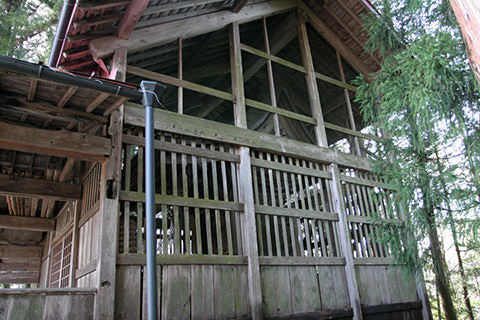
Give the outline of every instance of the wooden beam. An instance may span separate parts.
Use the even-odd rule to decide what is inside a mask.
[[[55,231],[55,220],[53,219],[38,218],[32,217],[13,216],[7,215],[0,215],[0,228],[7,229],[19,230],[36,231]]]
[[[313,117],[316,121],[315,129],[315,133],[317,145],[321,146],[328,147],[328,143],[325,128],[320,100],[320,96],[316,79],[311,50],[308,38],[308,35],[305,22],[299,11],[297,18],[298,28],[298,34],[303,63],[306,71],[306,81],[308,92],[310,105]]]
[[[66,131],[57,131],[41,129],[12,125],[4,122],[0,122],[0,148],[25,152],[52,155],[63,157],[70,157],[83,160],[92,161],[96,161],[103,160],[111,151],[110,140],[106,138],[79,133]]]
[[[362,62],[360,58],[356,56],[332,30],[301,0],[299,0],[298,3],[299,8],[303,10],[307,16],[308,20],[313,28],[332,45],[353,68],[358,72],[366,76],[367,76],[375,70],[369,70],[367,66]]]
[[[182,1],[171,3],[164,3],[149,7],[144,12],[145,15],[159,14],[159,13],[189,8],[194,7],[209,5],[215,3],[223,2],[223,0],[185,0],[187,1]]]
[[[104,93],[99,93],[97,97],[96,97],[88,104],[86,108],[86,112],[91,112],[95,109],[106,100],[109,96],[109,95],[110,94],[102,92]]]
[[[232,12],[236,13],[240,12],[243,7],[247,4],[248,0],[235,0],[235,1],[232,7]]]
[[[79,185],[56,182],[40,179],[35,179],[9,175],[0,174],[0,195],[7,195],[31,198],[36,198],[60,200],[74,200],[81,199],[81,186]]]
[[[264,16],[289,10],[297,6],[296,0],[278,0],[249,5],[245,6],[241,12],[236,14],[229,11],[223,11],[189,18],[177,21],[170,22],[133,31],[129,40],[123,39],[119,37],[111,36],[104,37],[93,40],[88,44],[93,57],[96,59],[110,55],[117,49],[123,47],[129,47],[129,53],[142,49],[159,45],[173,41],[180,37],[185,39],[224,28],[234,22],[242,23],[258,19]]]
[[[80,1],[78,5],[79,9],[90,10],[101,10],[123,6],[129,5],[130,1],[128,0],[121,0],[119,1],[101,1],[103,2],[95,1]]]
[[[149,0],[132,0],[125,13],[119,25],[117,32],[118,37],[123,39],[127,39],[129,38],[137,23],[141,17],[149,2]]]
[[[63,108],[70,98],[77,92],[78,88],[79,87],[71,86],[68,89],[59,101],[58,100],[57,107],[59,108]]]
[[[33,101],[36,91],[37,86],[38,84],[38,80],[36,79],[31,79],[30,82],[27,95],[27,101]]]
[[[306,143],[255,131],[234,127],[234,126],[208,120],[186,115],[178,115],[177,113],[156,109],[155,112],[155,129],[180,134],[193,136],[206,139],[211,139],[228,143],[277,152],[328,163],[336,162],[340,165],[365,170],[371,170],[370,161],[366,158],[339,152],[329,148],[321,147]],[[144,107],[127,102],[125,110],[125,123],[142,127],[146,126],[145,125]]]

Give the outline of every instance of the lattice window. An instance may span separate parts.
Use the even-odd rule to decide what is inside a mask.
[[[341,168],[341,176],[345,207],[352,240],[352,247],[354,258],[384,258],[390,256],[390,249],[377,241],[378,237],[378,227],[373,221],[375,217],[384,223],[397,224],[401,222],[397,206],[394,200],[395,191],[385,183],[369,172],[347,168]]]
[[[331,177],[330,173],[326,171],[325,165],[317,162],[276,154],[259,151],[252,151],[252,171],[259,251],[259,256],[292,256],[315,257],[340,257],[338,234],[338,214],[333,212],[333,206],[330,183]]]
[[[80,219],[84,220],[97,212],[99,208],[100,204],[101,171],[102,167],[101,163],[95,163],[89,170],[84,177],[83,186],[83,194],[82,209]]]
[[[51,258],[50,272],[49,287],[54,288],[65,287],[69,287],[71,284],[71,272],[72,250],[72,246],[73,232],[69,231],[66,235],[64,235],[61,239],[57,241],[52,245]]]
[[[179,135],[157,132],[155,149],[156,166],[155,170],[157,242],[157,254],[179,254],[242,255],[239,212],[243,206],[238,202],[237,165],[239,158],[232,145]],[[143,129],[131,128],[123,135],[124,147],[124,161],[122,183],[122,190],[120,194],[122,212],[119,242],[119,253],[145,253],[144,158],[144,146]]]

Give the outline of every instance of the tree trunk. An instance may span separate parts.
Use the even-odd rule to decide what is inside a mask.
[[[457,320],[457,316],[452,297],[449,285],[448,276],[446,270],[446,262],[442,252],[437,229],[435,223],[435,219],[433,207],[428,206],[424,209],[427,225],[426,224],[430,244],[430,248],[433,265],[433,271],[435,275],[435,280],[438,292],[440,296],[446,320]],[[423,195],[429,194],[424,192],[426,189],[422,190]]]

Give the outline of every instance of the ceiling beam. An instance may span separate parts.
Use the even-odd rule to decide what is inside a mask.
[[[110,153],[111,146],[110,139],[81,133],[66,131],[58,131],[41,129],[14,125],[0,121],[0,148],[31,153],[37,153],[65,157],[70,157],[81,160],[94,161],[103,161]]]
[[[232,7],[232,12],[236,13],[240,12],[241,9],[247,4],[248,0],[235,0],[235,1]]]
[[[89,43],[89,48],[95,60],[96,59],[110,55],[117,49],[123,47],[128,47],[130,52],[163,44],[173,41],[180,37],[185,39],[224,28],[234,22],[242,23],[258,19],[265,16],[291,9],[297,6],[296,0],[276,0],[267,2],[245,6],[241,12],[237,13],[233,13],[230,11],[222,11],[189,18],[157,25],[133,31],[128,40],[115,36],[104,37],[93,40]]]
[[[0,228],[4,229],[8,229],[30,231],[40,231],[42,232],[55,231],[55,219],[41,218],[30,217],[16,216],[12,216],[4,214],[0,214]]]
[[[27,198],[40,198],[43,200],[48,200],[48,199],[65,201],[70,200],[80,200],[82,195],[81,190],[81,185],[56,182],[47,180],[28,178],[17,176],[0,174],[0,195],[9,196],[15,196]]]
[[[117,36],[122,39],[128,39],[132,33],[137,23],[143,14],[144,11],[147,7],[149,0],[132,0],[119,24],[117,32]]]
[[[360,58],[356,56],[332,30],[301,0],[299,0],[298,3],[299,8],[307,15],[308,21],[315,31],[317,32],[329,42],[342,56],[358,73],[362,74],[367,77],[374,70],[369,70],[367,66],[362,62]]]

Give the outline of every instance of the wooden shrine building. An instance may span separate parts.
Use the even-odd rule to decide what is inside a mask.
[[[372,175],[368,157],[375,145],[376,133],[364,125],[351,80],[378,71],[382,60],[362,49],[367,38],[362,28],[362,16],[378,14],[366,0],[242,0],[119,0],[105,1],[81,0],[76,3],[58,60],[57,78],[44,79],[46,66],[34,65],[39,71],[28,75],[8,66],[0,66],[0,284],[11,284],[11,289],[0,289],[0,315],[4,319],[146,319],[144,132],[145,120],[143,106],[115,93],[77,86],[61,79],[61,74],[136,90],[141,80],[155,80],[168,86],[160,98],[163,106],[155,110],[155,184],[158,299],[161,319],[429,319],[428,304],[421,278],[407,275],[393,262],[389,246],[376,241],[376,227],[371,216],[377,212],[387,224],[402,224],[402,210],[387,215],[387,207],[396,208],[393,189]],[[29,288],[17,288],[16,284],[29,284]]]

